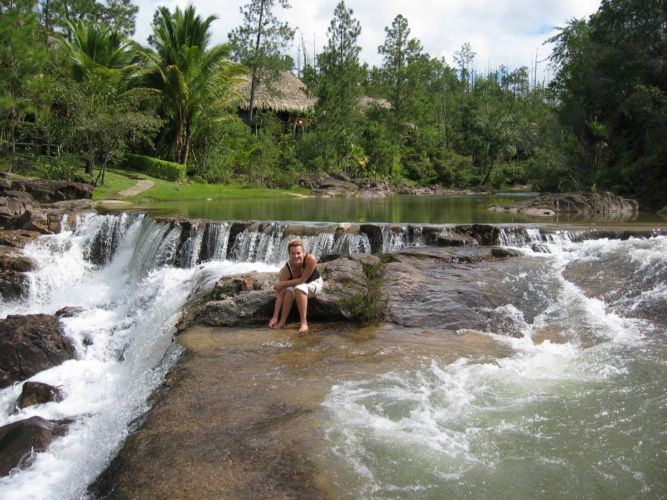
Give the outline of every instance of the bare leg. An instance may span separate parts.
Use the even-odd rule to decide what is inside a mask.
[[[276,293],[276,298],[273,315],[268,325],[272,329],[276,328],[278,322],[281,309],[285,292],[285,288]]]
[[[307,313],[308,301],[308,295],[300,291],[297,291],[295,298],[300,317],[300,323],[299,334],[303,335],[308,333]]]
[[[274,326],[277,328],[283,328],[285,325],[291,309],[293,304],[293,300],[294,298],[292,292],[285,291],[282,303],[281,313],[279,322]]]

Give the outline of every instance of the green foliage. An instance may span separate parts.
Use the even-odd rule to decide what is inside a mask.
[[[294,36],[294,31],[288,23],[279,21],[273,12],[274,0],[252,0],[240,9],[244,19],[243,24],[230,32],[229,37],[233,47],[232,52],[235,60],[247,66],[251,71],[249,105],[249,119],[253,122],[256,90],[261,81],[267,89],[272,89],[282,70],[291,69],[291,64],[287,66],[281,52],[289,47]],[[285,9],[290,8],[288,0],[278,0],[279,5]]]
[[[2,8],[0,12],[0,76],[0,114],[3,118],[1,138],[7,141],[6,145],[1,142],[0,147],[8,149],[11,156],[10,169],[15,165],[18,139],[17,135],[20,124],[29,115],[37,112],[39,105],[38,93],[46,61],[46,48],[39,40],[43,36],[35,11],[36,4],[35,0],[17,0]]]
[[[552,85],[560,98],[559,112],[562,123],[577,139],[580,147],[570,159],[576,166],[576,181],[583,186],[597,185],[601,189],[613,189],[625,195],[636,196],[646,205],[657,208],[664,199],[666,148],[664,138],[667,134],[667,122],[665,118],[665,103],[667,99],[667,74],[663,63],[667,54],[667,40],[664,35],[667,22],[667,12],[663,0],[606,0],[589,20],[573,20],[551,40],[556,46],[551,58],[559,69]]]
[[[103,3],[93,0],[51,0],[41,3],[43,20],[47,32],[55,32],[65,35],[68,39],[71,35],[70,26],[74,23],[83,22],[87,24],[96,24],[100,27],[106,27],[112,31],[117,31],[127,37],[133,35],[135,30],[135,19],[139,9],[131,0],[107,0]]]
[[[58,98],[66,112],[60,113],[51,123],[67,147],[75,151],[85,151],[87,158],[87,174],[92,177],[95,163],[100,162],[100,170],[96,181],[103,183],[107,165],[121,162],[125,153],[131,146],[149,144],[160,123],[153,110],[155,93],[147,89],[133,86],[137,66],[133,62],[134,52],[118,33],[96,25],[80,23],[76,25],[69,25],[72,31],[72,42],[62,37],[59,41],[71,77],[78,85],[73,86],[67,85],[67,81],[62,81],[58,93]]]
[[[350,176],[466,188],[481,184],[496,188],[529,183],[538,190],[610,190],[640,198],[644,206],[662,206],[667,185],[667,88],[665,27],[667,18],[663,0],[606,0],[589,20],[572,20],[552,39],[557,73],[549,89],[530,81],[528,68],[499,68],[483,74],[475,70],[475,51],[467,42],[454,55],[454,67],[425,53],[420,41],[411,37],[407,20],[399,14],[385,30],[381,67],[368,68],[359,61],[361,25],[342,1],[336,6],[327,35],[327,44],[314,62],[306,59],[302,40],[303,82],[318,100],[315,109],[301,116],[258,112],[250,127],[235,114],[243,67],[227,59],[232,56],[251,67],[256,81],[269,82],[275,71],[291,67],[291,59],[282,52],[295,32],[273,16],[274,6],[289,7],[288,0],[251,0],[241,9],[245,20],[229,35],[235,46],[211,44],[212,17],[201,18],[193,7],[157,10],[149,49],[126,39],[133,30],[136,11],[130,0],[50,0],[16,0],[0,6],[0,116],[0,154],[5,165],[28,170],[37,164],[45,177],[72,178],[84,164],[90,179],[97,167],[101,183],[108,165],[118,164],[129,150],[179,161],[199,183],[242,182],[254,186],[293,187],[303,170],[346,173]],[[290,125],[295,118],[306,118],[306,126],[293,129]]]
[[[72,181],[79,178],[82,162],[78,157],[69,154],[65,154],[52,158],[50,158],[42,172],[43,177],[48,179]]]
[[[142,155],[129,153],[125,155],[125,166],[131,169],[135,169],[157,178],[172,181],[177,181],[183,179],[186,173],[185,165],[180,164]]]
[[[347,171],[358,163],[362,116],[359,110],[359,103],[361,96],[361,82],[365,74],[359,62],[360,47],[358,44],[361,28],[359,21],[354,18],[352,9],[347,9],[342,1],[336,7],[327,32],[328,42],[323,52],[318,55],[319,68],[316,111],[317,120],[316,131],[320,150],[317,160],[317,164],[331,171]]]
[[[351,317],[363,324],[376,324],[382,321],[384,310],[387,300],[382,294],[382,290],[384,267],[384,261],[381,257],[381,262],[375,265],[364,264],[363,267],[367,288],[368,289],[342,300],[341,304],[344,309],[350,312]]]
[[[203,117],[230,104],[235,92],[234,86],[243,72],[243,68],[227,59],[230,47],[226,45],[210,45],[210,25],[215,19],[214,15],[204,19],[197,15],[193,6],[188,6],[184,11],[177,7],[173,15],[166,6],[159,8],[152,38],[154,49],[139,48],[138,52],[146,68],[150,84],[162,93],[161,114],[166,122],[166,133],[160,145],[174,148],[173,158],[177,163],[187,164],[192,144]]]

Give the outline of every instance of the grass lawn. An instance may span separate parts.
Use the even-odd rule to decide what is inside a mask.
[[[293,195],[293,194],[306,195],[310,192],[302,187],[289,190],[261,188],[246,188],[238,184],[223,185],[219,184],[200,184],[196,183],[182,184],[158,179],[139,172],[120,169],[107,170],[104,186],[95,187],[93,196],[94,200],[111,199],[121,199],[137,203],[152,201],[165,201],[232,198],[272,198]],[[116,194],[135,185],[139,179],[146,179],[155,183],[154,187],[135,196],[121,197]]]
[[[262,188],[251,188],[245,187],[239,182],[226,185],[220,184],[176,183],[155,178],[140,172],[119,168],[107,169],[104,185],[96,186],[93,192],[93,200],[118,199],[136,203],[144,203],[152,201],[172,201],[187,200],[245,198],[273,198],[294,195],[309,195],[309,190],[302,188],[294,188],[289,190]],[[154,187],[135,196],[121,196],[117,194],[133,186],[141,179],[146,179],[154,182]],[[25,176],[45,178],[46,160],[40,157],[34,158],[29,159],[33,167],[30,171],[22,172]],[[6,171],[8,167],[8,159],[0,157],[0,171]],[[85,175],[83,168],[76,170],[75,174],[83,179]],[[99,173],[96,169],[95,176]]]

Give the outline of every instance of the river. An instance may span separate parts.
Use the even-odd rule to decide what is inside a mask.
[[[562,238],[544,238],[539,247],[510,240],[522,252],[523,271],[502,278],[512,300],[487,313],[499,319],[488,331],[433,332],[444,335],[472,335],[489,339],[499,349],[468,352],[456,358],[428,351],[393,369],[364,377],[341,374],[322,399],[321,442],[325,450],[318,460],[337,496],[352,498],[527,498],[544,497],[593,498],[664,497],[667,493],[667,430],[664,425],[667,404],[667,237],[579,241],[567,232]],[[271,232],[241,235],[235,242],[215,243],[234,246],[229,253],[210,251],[210,259],[199,263],[197,257],[204,235],[194,234],[188,252],[168,224],[139,213],[82,216],[73,228],[32,242],[23,252],[40,264],[30,275],[30,295],[17,302],[0,304],[0,316],[43,312],[51,314],[62,307],[76,305],[83,311],[62,321],[77,350],[77,358],[37,374],[31,379],[62,387],[65,400],[13,411],[22,383],[0,391],[0,425],[36,415],[51,419],[73,418],[68,434],[55,440],[47,452],[37,454],[32,466],[0,479],[0,498],[79,498],[117,452],[133,426],[149,407],[147,399],[183,350],[172,339],[179,312],[189,298],[212,285],[221,276],[254,270],[277,271],[284,241],[279,226]],[[91,264],[91,247],[102,236],[108,252],[102,265]],[[345,244],[357,251],[370,251],[370,246],[359,236]],[[406,238],[391,241],[389,251],[420,242]],[[329,252],[339,242],[329,238],[314,253]]]

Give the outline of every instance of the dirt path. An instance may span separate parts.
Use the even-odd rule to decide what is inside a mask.
[[[141,179],[132,187],[118,193],[118,196],[134,196],[139,194],[151,188],[155,185],[153,181],[148,180],[144,179]]]

